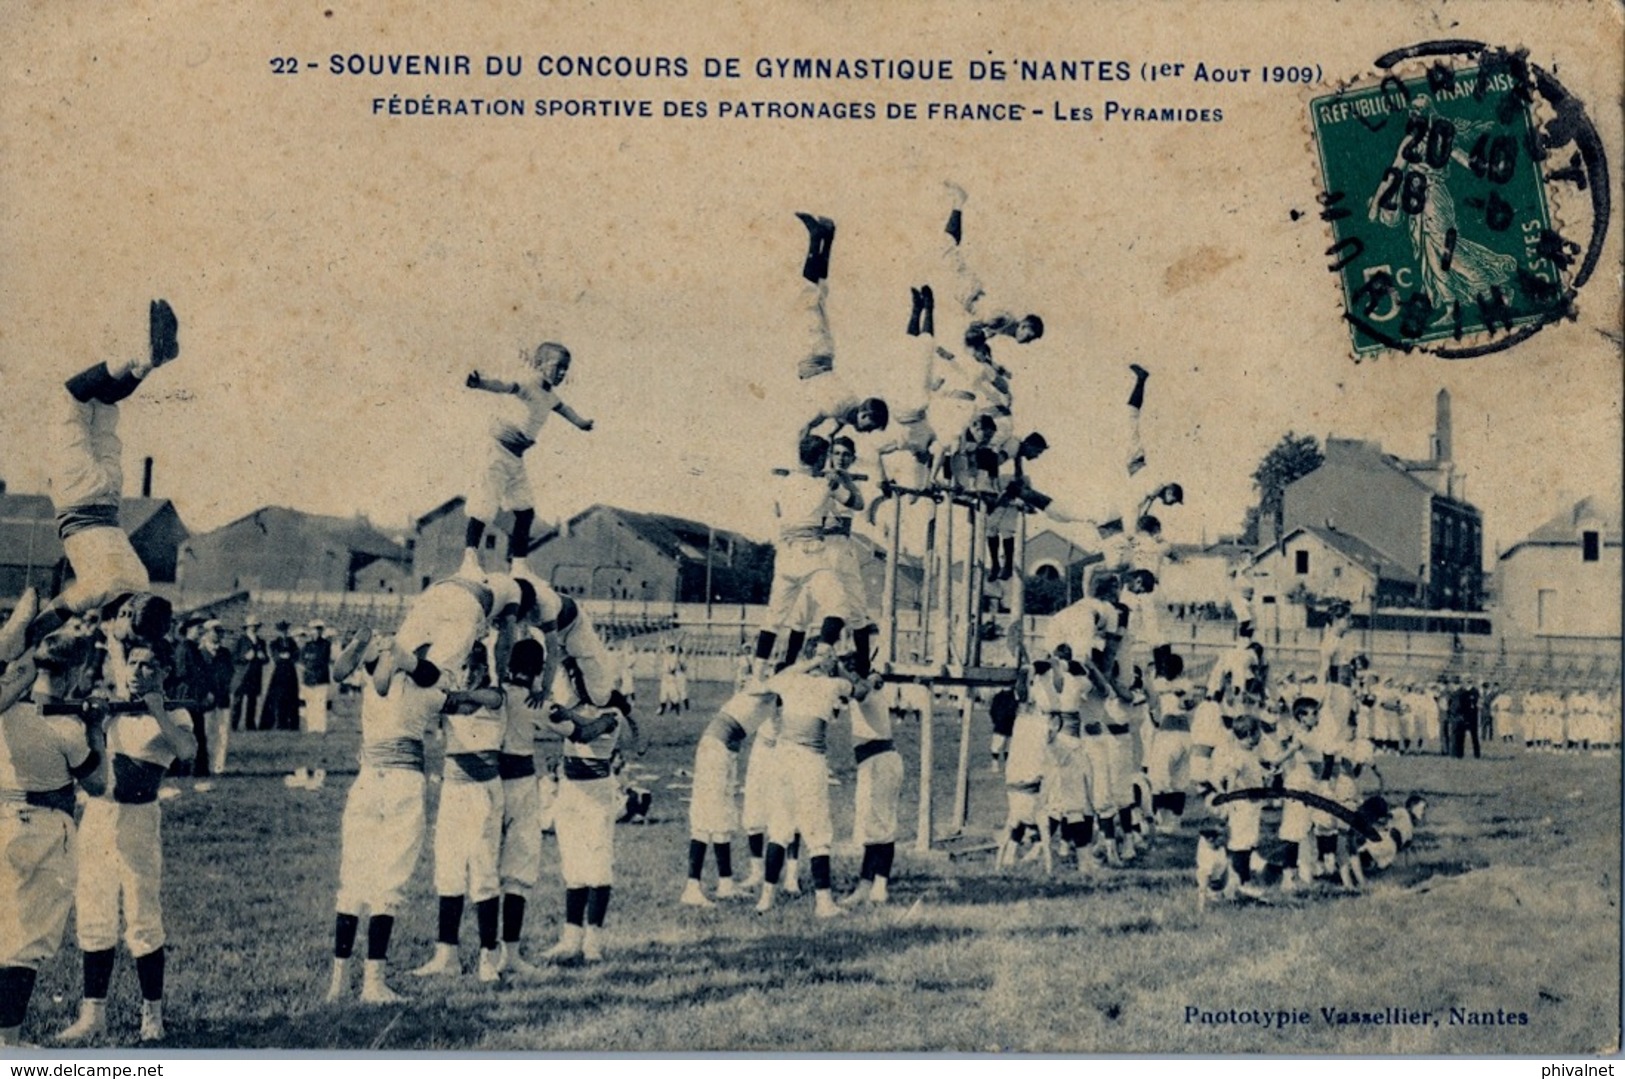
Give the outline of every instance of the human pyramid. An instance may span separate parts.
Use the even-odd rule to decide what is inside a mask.
[[[845,391],[826,312],[835,222],[803,212],[808,244],[800,274],[809,340],[796,359],[797,381],[811,401],[795,437],[796,465],[778,471],[774,502],[779,522],[771,600],[745,680],[706,726],[695,751],[687,881],[679,903],[712,906],[702,883],[708,850],[715,860],[718,900],[751,895],[761,916],[798,890],[805,860],[819,919],[889,900],[903,768],[892,734],[897,715],[930,709],[929,685],[897,676],[894,655],[876,667],[877,623],[852,522],[883,500],[967,503],[986,515],[986,583],[1014,578],[1016,524],[1025,512],[1094,527],[1108,554],[1086,600],[1055,616],[1039,654],[1013,633],[1015,687],[1001,695],[996,749],[1010,793],[1010,826],[998,859],[1011,864],[1030,835],[1035,857],[1073,856],[1084,871],[1131,860],[1153,824],[1180,816],[1189,790],[1212,795],[1227,823],[1224,891],[1250,886],[1262,773],[1309,769],[1298,790],[1338,780],[1327,761],[1361,762],[1310,724],[1260,740],[1267,681],[1256,644],[1226,658],[1200,707],[1161,628],[1154,594],[1166,555],[1155,508],[1180,505],[1184,491],[1151,470],[1138,430],[1149,372],[1134,364],[1122,488],[1081,513],[1034,488],[1026,470],[1048,447],[1043,434],[1016,430],[1008,350],[1043,336],[1041,318],[997,310],[961,252],[965,192],[951,185],[942,256],[946,280],[912,286],[905,332],[921,377],[898,406]],[[359,998],[373,1005],[401,1000],[386,976],[392,930],[428,831],[425,739],[441,728],[445,745],[433,843],[438,922],[434,954],[414,975],[460,975],[459,932],[467,906],[475,909],[479,981],[544,975],[519,952],[528,900],[540,882],[543,818],[535,744],[554,738],[562,763],[551,815],[563,881],[564,929],[542,958],[551,963],[598,963],[614,884],[614,826],[625,800],[616,772],[622,745],[640,742],[623,674],[584,609],[527,569],[535,511],[524,459],[553,413],[587,433],[594,427],[558,396],[573,357],[552,340],[529,351],[517,381],[470,371],[465,386],[497,397],[458,570],[417,595],[394,634],[359,634],[333,663],[335,681],[362,673],[360,769],[344,806],[328,1000],[351,994],[353,957],[367,919]],[[185,705],[162,694],[172,616],[117,522],[122,481],[118,405],[179,354],[178,319],[163,300],[150,307],[148,357],[94,365],[65,382],[53,423],[53,500],[74,583],[43,604],[30,591],[0,631],[0,822],[0,1045],[17,1043],[40,965],[59,950],[72,909],[83,959],[83,998],[66,1043],[103,1034],[120,925],[141,984],[141,1040],[162,1040],[165,966],[159,785],[170,763],[196,753]],[[836,902],[827,753],[829,727],[845,714],[857,769],[854,841],[864,851],[856,885]],[[478,557],[488,527],[504,509],[514,514],[505,566],[488,572]],[[1293,865],[1322,864],[1321,821],[1312,815],[1291,826],[1316,842]],[[879,473],[870,499],[856,466],[863,437]],[[1339,730],[1334,676],[1318,709],[1323,729]],[[733,880],[732,837],[747,835],[749,875]],[[90,798],[76,824],[76,786]]]
[[[797,433],[797,467],[778,470],[775,510],[780,521],[770,606],[757,640],[752,674],[707,728],[696,751],[686,905],[712,905],[701,884],[708,845],[715,853],[718,899],[759,891],[755,910],[767,914],[780,890],[799,891],[798,860],[809,859],[817,917],[837,917],[843,904],[886,903],[895,851],[902,763],[892,737],[894,719],[910,711],[930,714],[930,681],[900,681],[891,706],[881,702],[881,686],[896,667],[875,671],[875,608],[860,571],[862,549],[852,537],[852,519],[867,508],[855,464],[858,437],[897,429],[872,448],[881,472],[877,500],[866,504],[871,523],[877,501],[892,498],[967,503],[986,513],[986,582],[1014,577],[1016,526],[1021,513],[1042,512],[1059,522],[1088,522],[1108,545],[1133,597],[1153,591],[1164,550],[1152,505],[1178,505],[1184,497],[1180,485],[1153,478],[1140,443],[1138,420],[1149,372],[1132,366],[1130,450],[1125,463],[1126,504],[1108,497],[1092,515],[1072,511],[1035,488],[1025,470],[1049,445],[1042,434],[1015,430],[1011,369],[994,358],[994,348],[1030,343],[1043,335],[1042,318],[997,310],[962,253],[965,191],[952,184],[941,262],[948,281],[911,286],[906,334],[918,356],[919,380],[899,406],[851,392],[836,374],[836,349],[826,312],[835,222],[800,212],[809,239],[801,276],[808,341],[795,366],[813,413]],[[856,887],[840,904],[834,898],[827,750],[829,728],[845,709],[857,770],[853,841],[864,853]],[[742,829],[747,837],[752,869],[742,883],[733,880],[731,838]],[[1158,657],[1168,651],[1150,630],[1152,601],[1142,600],[1135,626]],[[1041,677],[1028,681],[1038,695],[1045,716],[1066,710],[1043,696]],[[1091,617],[1110,607],[1104,582],[1097,607],[1079,608]],[[740,798],[735,795],[745,742],[751,741]],[[1040,674],[1060,670],[1047,658],[1031,665]],[[1117,607],[1110,606],[1112,637],[1119,640]],[[1119,572],[1102,576],[1115,590]],[[940,310],[937,294],[952,297]]]
[[[123,908],[123,939],[134,958],[142,997],[140,1035],[145,1042],[164,1037],[165,936],[160,897],[159,785],[173,760],[193,758],[197,743],[176,702],[165,700],[163,689],[172,616],[168,602],[150,593],[148,575],[118,521],[122,479],[119,407],[152,372],[179,357],[178,320],[165,300],[149,307],[149,351],[145,359],[97,363],[66,380],[46,419],[59,536],[77,577],[43,606],[30,588],[0,631],[0,724],[0,1032],[0,1045],[18,1045],[39,966],[58,951],[72,910],[83,960],[85,995],[79,1018],[61,1037],[76,1041],[103,1029]],[[78,788],[88,796],[82,816],[74,821]]]
[[[611,658],[585,611],[524,568],[533,512],[522,456],[554,411],[585,431],[592,428],[552,392],[568,373],[569,350],[548,341],[527,357],[535,377],[508,383],[470,372],[467,387],[517,399],[518,408],[493,422],[483,480],[471,499],[466,556],[458,572],[419,594],[394,636],[358,635],[333,664],[336,680],[364,670],[360,769],[345,806],[329,1000],[345,994],[362,914],[368,915],[361,999],[373,1004],[400,1000],[384,976],[394,919],[425,838],[425,736],[435,724],[445,728],[444,772],[435,832],[435,882],[440,914],[437,950],[418,975],[455,973],[458,930],[465,904],[472,900],[480,934],[479,979],[538,973],[517,951],[527,897],[539,878],[543,821],[532,745],[539,730],[561,739],[562,782],[552,811],[565,884],[565,929],[548,958],[596,961],[612,888],[613,827],[622,799],[612,768],[621,732],[638,737]],[[140,977],[142,1042],[163,1039],[164,945],[160,784],[170,764],[197,751],[183,702],[164,699],[172,609],[156,594],[118,519],[122,482],[119,407],[152,371],[179,356],[178,319],[161,299],[150,307],[150,355],[146,360],[98,363],[65,382],[50,441],[57,526],[76,579],[45,605],[29,590],[0,631],[0,722],[0,846],[0,1045],[18,1044],[39,965],[57,952],[74,909],[85,983],[78,1019],[57,1038],[72,1044],[103,1033],[120,926]],[[484,573],[476,555],[486,524],[501,509],[515,510],[507,572]],[[90,797],[76,824],[76,785]]]
[[[1222,896],[1261,895],[1254,880],[1280,880],[1290,892],[1323,875],[1357,886],[1365,871],[1390,865],[1426,808],[1420,800],[1396,807],[1370,792],[1372,744],[1357,726],[1356,658],[1333,651],[1314,681],[1291,699],[1273,686],[1244,612],[1236,648],[1218,663],[1204,693],[1191,686],[1166,633],[1156,592],[1167,556],[1158,511],[1183,503],[1183,488],[1153,470],[1139,431],[1149,372],[1133,363],[1122,483],[1081,513],[1034,489],[1024,469],[1048,447],[1042,433],[1015,433],[1011,370],[992,356],[995,342],[1026,344],[1044,332],[1039,316],[990,311],[985,291],[962,255],[965,192],[949,185],[953,198],[945,233],[952,328],[938,336],[936,292],[930,284],[913,287],[907,333],[922,345],[917,395],[893,407],[845,392],[834,378],[835,350],[825,314],[834,222],[800,213],[810,238],[803,274],[811,341],[797,368],[805,384],[828,380],[821,406],[800,433],[798,468],[786,475],[776,507],[782,520],[772,605],[755,652],[761,681],[731,699],[708,735],[724,752],[701,743],[709,790],[729,791],[739,747],[756,732],[744,785],[743,827],[765,868],[758,910],[769,910],[780,867],[799,840],[809,845],[818,913],[834,916],[827,852],[830,830],[822,760],[826,731],[846,696],[860,772],[854,840],[866,850],[856,896],[883,896],[896,832],[896,786],[863,783],[868,752],[895,753],[878,706],[865,704],[881,686],[871,669],[874,625],[850,544],[850,518],[865,505],[850,468],[856,446],[840,430],[869,433],[894,420],[900,432],[874,450],[882,471],[879,497],[969,500],[987,511],[987,581],[1010,577],[1014,567],[1013,524],[1024,511],[1093,527],[1106,555],[1085,599],[1052,618],[1040,654],[1030,654],[1017,633],[1017,684],[996,697],[994,759],[1005,768],[1011,810],[999,864],[1030,858],[1070,858],[1085,875],[1133,862],[1158,825],[1174,826],[1194,793],[1212,813],[1202,825],[1197,874]],[[712,811],[694,821],[686,902],[700,904],[705,843],[732,833],[731,805],[718,797]],[[797,660],[808,635],[817,634],[812,654],[788,670],[794,690],[772,709],[773,676],[766,675],[781,629],[789,634],[777,670]],[[1283,805],[1281,831],[1270,843],[1260,834],[1265,803]],[[720,895],[734,895],[725,847],[717,846]],[[1223,873],[1209,872],[1202,851],[1219,851]],[[789,762],[788,781],[775,780],[779,759]]]
[[[1353,889],[1363,886],[1367,873],[1389,867],[1412,840],[1427,804],[1417,795],[1396,806],[1381,795],[1372,742],[1357,727],[1361,701],[1356,688],[1365,660],[1346,647],[1347,609],[1327,637],[1316,673],[1303,683],[1293,677],[1274,684],[1244,607],[1236,647],[1220,657],[1203,683],[1186,677],[1183,659],[1156,635],[1136,639],[1136,608],[1122,603],[1107,579],[1088,602],[1056,618],[1047,639],[1050,654],[1029,664],[1008,741],[994,746],[1004,761],[1010,811],[999,863],[1072,857],[1084,877],[1133,862],[1158,834],[1177,830],[1193,798],[1198,798],[1196,868],[1199,900],[1265,898],[1267,883],[1290,895],[1326,877]],[[1123,677],[1124,659],[1139,654],[1150,662],[1132,662],[1132,682]],[[1265,835],[1266,819],[1278,820],[1274,836]],[[1279,807],[1279,817],[1266,818],[1266,806]]]
[[[420,977],[461,975],[460,928],[467,904],[473,906],[479,940],[476,976],[482,982],[543,975],[520,951],[527,902],[541,875],[544,812],[534,753],[538,739],[558,739],[559,781],[551,812],[564,886],[564,928],[544,960],[595,963],[604,958],[601,935],[612,895],[614,826],[623,802],[616,770],[623,733],[634,746],[639,738],[619,669],[585,610],[531,573],[526,563],[535,513],[524,456],[555,412],[584,432],[594,428],[557,396],[572,361],[568,348],[546,341],[524,356],[530,373],[512,382],[471,371],[466,387],[515,400],[491,422],[481,483],[470,495],[464,557],[456,574],[430,585],[414,602],[393,638],[377,638],[354,652],[363,672],[361,769],[345,804],[329,1001],[345,997],[362,914],[368,915],[360,1000],[376,1005],[402,999],[385,978],[391,930],[425,837],[424,737],[438,723],[444,731],[443,769],[433,839],[438,921],[434,955],[411,973]],[[502,509],[513,513],[505,570],[487,573],[478,557],[485,530]]]
[[[513,382],[470,371],[465,386],[500,398],[479,481],[470,492],[465,557],[457,573],[424,589],[394,635],[358,635],[333,664],[336,680],[363,671],[360,770],[345,805],[329,999],[346,996],[363,916],[367,919],[360,999],[375,1004],[400,999],[385,977],[393,924],[426,834],[425,736],[442,726],[446,745],[434,843],[439,920],[435,954],[415,974],[457,974],[459,927],[467,904],[475,908],[481,981],[539,973],[518,951],[527,899],[539,880],[542,819],[533,745],[539,733],[560,739],[561,778],[552,816],[564,882],[565,929],[546,959],[598,962],[613,883],[613,826],[623,799],[614,772],[621,732],[638,738],[615,665],[586,612],[526,569],[535,514],[524,457],[554,412],[584,432],[594,427],[558,397],[572,358],[565,345],[546,341],[526,355],[527,374]],[[172,615],[117,522],[122,480],[119,407],[153,371],[179,357],[178,319],[164,300],[150,307],[148,357],[94,365],[65,382],[53,433],[53,500],[74,583],[43,605],[29,592],[0,632],[7,733],[0,808],[9,816],[0,960],[0,1043],[18,1040],[39,964],[57,951],[74,908],[85,976],[80,1014],[60,1039],[75,1042],[103,1033],[119,928],[140,974],[143,1041],[162,1039],[165,964],[159,783],[170,763],[196,752],[182,703],[162,696]],[[758,911],[772,910],[777,893],[797,891],[799,860],[809,860],[818,916],[834,917],[825,752],[827,726],[844,707],[853,726],[863,867],[851,902],[885,903],[895,847],[901,768],[873,664],[875,626],[850,529],[864,506],[852,437],[887,429],[887,403],[841,393],[825,308],[835,223],[803,213],[810,243],[802,269],[812,341],[798,362],[799,380],[823,399],[798,434],[798,465],[782,477],[776,505],[781,521],[771,608],[749,683],[720,710],[698,745],[686,904],[709,903],[698,883],[708,845],[717,853],[721,896],[759,886]],[[1025,481],[1023,465],[1044,451],[1042,435],[1013,436],[1009,369],[993,358],[994,344],[1032,342],[1044,332],[1040,318],[994,312],[959,252],[965,195],[954,187],[944,253],[953,275],[950,331],[939,336],[933,287],[912,288],[907,333],[920,350],[921,384],[896,418],[903,437],[875,449],[881,465],[902,459],[902,482],[881,476],[881,496],[974,495],[989,509],[1039,509],[1073,520]],[[505,570],[487,573],[477,557],[487,526],[504,509],[514,516]],[[741,819],[750,840],[752,879],[733,887],[727,842]],[[1009,531],[989,530],[991,579],[1014,572]],[[755,732],[741,816],[734,787],[738,755]],[[81,822],[73,817],[76,784],[91,797]]]
[[[859,486],[868,477],[853,471],[860,437],[886,431],[894,419],[901,433],[873,449],[881,471],[879,497],[971,495],[989,508],[1049,501],[1025,483],[1021,464],[1043,452],[1042,435],[1017,440],[1013,435],[1009,370],[993,360],[993,341],[1023,344],[1043,335],[1041,318],[988,312],[985,294],[959,253],[965,193],[950,186],[953,199],[946,227],[946,263],[954,272],[956,300],[950,333],[937,337],[935,291],[929,283],[911,288],[907,333],[919,355],[920,378],[911,398],[894,411],[883,398],[853,394],[836,371],[836,348],[826,311],[836,223],[826,217],[798,212],[809,238],[801,269],[801,304],[808,336],[795,370],[812,414],[796,433],[796,466],[778,470],[774,509],[779,523],[770,601],[746,681],[710,722],[696,748],[688,879],[680,901],[687,906],[712,906],[702,886],[707,849],[714,851],[720,900],[755,893],[757,914],[770,913],[780,893],[799,893],[798,865],[804,856],[809,866],[817,918],[837,918],[845,905],[887,903],[896,842],[903,763],[893,740],[893,711],[882,698],[883,674],[874,668],[877,622],[861,571],[864,550],[853,536],[854,517],[872,507]],[[827,760],[828,730],[845,710],[857,769],[854,842],[864,851],[857,884],[843,901],[835,901],[831,856],[833,842]],[[1014,532],[988,532],[994,580],[1009,575]],[[731,839],[741,829],[747,837],[751,869],[743,882],[733,880]],[[903,458],[898,480],[886,475],[889,459]],[[740,790],[739,764],[747,740],[751,744]]]

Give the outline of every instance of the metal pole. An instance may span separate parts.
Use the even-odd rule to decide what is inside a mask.
[[[931,655],[931,630],[933,594],[936,588],[935,569],[935,547],[937,519],[940,509],[940,503],[933,502],[927,522],[920,589],[921,599],[921,609],[919,631],[921,640],[917,658],[922,663],[929,662]]]
[[[967,666],[979,666],[980,640],[980,602],[983,585],[980,554],[983,548],[985,519],[973,502],[967,509],[968,550],[965,564],[963,637],[964,641],[963,658]]]
[[[1018,522],[1008,598],[1012,626],[1016,628],[1018,643],[1024,642],[1026,637],[1025,600],[1025,546],[1027,530],[1027,514],[1023,512],[1018,515]],[[1021,657],[1012,649],[1013,660],[1019,665]],[[1068,586],[1070,581],[1069,566],[1066,572]]]
[[[883,582],[882,611],[882,640],[883,644],[882,661],[888,666],[896,662],[897,632],[897,591],[898,571],[901,549],[902,495],[894,495],[891,532],[888,545],[887,560]]]
[[[708,525],[708,532],[705,571],[705,596],[707,631],[709,634],[712,612],[714,526]]]
[[[932,777],[934,746],[934,696],[928,692],[928,698],[922,717],[920,736],[920,768],[917,828],[915,850],[922,853],[930,852],[933,841],[932,803],[933,799]]]
[[[963,834],[968,820],[970,779],[969,775],[971,752],[971,732],[974,702],[974,694],[971,686],[960,686],[961,698],[961,719],[959,737],[959,750],[956,775],[955,797],[952,822],[953,834]]]
[[[940,605],[943,622],[942,642],[943,662],[953,663],[955,642],[954,635],[953,589],[954,531],[954,504],[951,497],[944,502],[946,520],[943,543],[944,561],[942,572],[942,590]]]

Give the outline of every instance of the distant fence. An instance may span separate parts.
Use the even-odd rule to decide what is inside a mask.
[[[1377,672],[1398,677],[1430,678],[1447,673],[1510,687],[1618,684],[1622,675],[1622,641],[1618,638],[1530,637],[1357,628],[1349,632],[1354,647],[1368,656]],[[608,642],[632,653],[635,674],[652,678],[660,669],[659,654],[673,643],[679,644],[692,680],[727,680],[734,677],[740,656],[751,647],[766,611],[764,606],[617,600],[579,600]],[[399,624],[414,597],[389,594],[291,592],[258,590],[211,597],[202,604],[187,604],[183,595],[175,597],[179,609],[201,611],[237,629],[250,610],[269,626],[282,620],[298,626],[319,618],[340,634],[365,626],[390,632]],[[1180,620],[1165,614],[1164,627],[1175,649],[1198,671],[1237,642],[1233,620]],[[1317,663],[1323,629],[1262,629],[1257,636],[1273,669],[1308,674]],[[906,656],[919,634],[917,612],[900,612],[897,652]],[[1042,648],[1049,617],[1027,617],[1024,633],[1029,649]]]

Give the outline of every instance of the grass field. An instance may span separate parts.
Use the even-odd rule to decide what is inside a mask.
[[[392,981],[412,999],[393,1008],[322,1004],[330,954],[339,818],[357,744],[354,704],[346,699],[326,739],[282,733],[238,733],[232,746],[236,774],[165,803],[169,1049],[698,1051],[935,1051],[1579,1054],[1618,1047],[1620,1004],[1620,758],[1542,755],[1495,745],[1486,761],[1412,757],[1379,760],[1388,791],[1428,793],[1431,813],[1408,859],[1356,896],[1328,891],[1273,903],[1197,908],[1191,878],[1193,829],[1162,836],[1138,865],[1084,882],[1067,873],[1046,881],[1033,866],[997,873],[985,853],[956,860],[912,853],[914,777],[909,777],[891,906],[818,923],[805,896],[760,919],[742,902],[700,912],[677,906],[686,857],[686,806],[667,784],[691,766],[693,744],[721,687],[702,687],[698,710],[678,718],[642,716],[655,797],[651,823],[621,826],[604,964],[556,969],[547,981],[483,987],[471,977],[417,981],[404,972],[427,957],[435,930],[427,851],[394,935]],[[25,1037],[43,1042],[73,1019],[79,992],[79,957],[71,945],[42,972]],[[534,955],[556,938],[563,911],[555,848],[549,836],[542,883],[529,908],[525,950]],[[1004,815],[1003,791],[985,766],[986,720],[980,716],[973,740],[972,832],[989,833]],[[111,1045],[133,1044],[138,994],[132,964],[121,954],[110,1006]],[[1286,1026],[1186,1021],[1189,1010],[1308,1012],[1307,1022]],[[946,815],[958,734],[957,715],[937,717],[938,804]],[[837,836],[849,833],[853,768],[844,741],[833,747]],[[1431,1012],[1421,1025],[1336,1025],[1321,1011],[1366,1012]],[[327,767],[328,785],[315,793],[286,789],[281,777],[299,765]],[[1526,1025],[1452,1024],[1449,1011],[1523,1013]],[[837,890],[851,886],[857,852],[837,847]],[[917,730],[898,737],[911,770],[917,765]],[[469,913],[462,936],[470,970],[476,935]]]

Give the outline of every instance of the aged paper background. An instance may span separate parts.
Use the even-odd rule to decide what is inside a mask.
[[[1621,485],[1620,215],[1578,313],[1510,351],[1459,363],[1396,355],[1354,363],[1327,259],[1307,101],[1348,80],[1372,81],[1372,60],[1389,49],[1444,36],[1524,48],[1585,103],[1620,168],[1621,15],[1617,3],[923,3],[313,3],[235,6],[181,0],[122,4],[11,2],[0,11],[0,387],[0,474],[14,491],[46,489],[34,418],[65,376],[95,358],[143,349],[145,301],[167,296],[181,316],[182,359],[125,409],[126,462],[155,457],[158,488],[197,533],[270,503],[399,524],[467,488],[484,409],[458,388],[468,367],[501,368],[526,344],[554,335],[576,351],[569,400],[599,425],[589,437],[551,427],[531,466],[550,519],[598,502],[683,514],[766,536],[771,519],[751,490],[764,464],[780,463],[800,412],[791,366],[800,346],[793,305],[805,235],[791,211],[809,209],[839,221],[830,304],[843,375],[882,389],[910,376],[895,348],[911,284],[937,249],[947,177],[969,190],[965,241],[997,294],[1043,312],[1049,332],[1022,354],[1016,389],[1021,425],[1046,431],[1056,451],[1037,469],[1043,488],[1083,499],[1103,461],[1116,467],[1124,364],[1137,360],[1156,371],[1145,439],[1189,492],[1173,537],[1193,541],[1238,528],[1256,461],[1286,430],[1374,437],[1399,454],[1422,455],[1439,387],[1456,401],[1456,444],[1493,548],[1507,546],[1552,514],[1556,492],[1615,494]],[[760,58],[950,59],[952,81],[761,78]],[[683,77],[541,77],[538,56],[685,57]],[[468,76],[333,74],[329,58],[409,53],[471,57]],[[872,102],[875,120],[718,117],[720,102]],[[523,100],[525,115],[390,115],[393,97]],[[537,117],[536,100],[649,101],[654,116]],[[1106,103],[1222,110],[1219,122],[1159,123],[1103,119]],[[1088,61],[1128,80],[1021,81],[1017,60]],[[1021,122],[926,119],[932,103],[1022,105]],[[1259,81],[1272,64],[1315,67],[1311,86]],[[1192,82],[1196,63],[1251,71],[1246,83]],[[486,76],[486,57],[523,57],[523,75]],[[706,78],[704,59],[738,58],[739,78]],[[1145,82],[1144,64],[1184,63],[1187,76]],[[971,79],[974,61],[1006,63],[1007,80]],[[920,119],[886,120],[887,104],[915,103]],[[707,105],[705,118],[662,115],[683,101]]]

